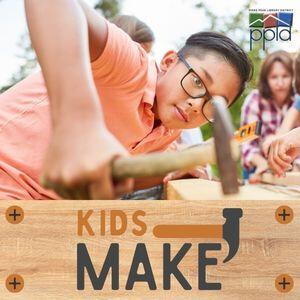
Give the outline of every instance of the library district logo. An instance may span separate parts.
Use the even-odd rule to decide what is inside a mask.
[[[250,44],[250,50],[252,50],[254,42],[262,41],[263,46],[263,50],[265,50],[266,42],[274,41],[291,41],[291,31],[293,20],[293,14],[292,10],[279,10],[271,9],[269,10],[250,10],[249,13]]]

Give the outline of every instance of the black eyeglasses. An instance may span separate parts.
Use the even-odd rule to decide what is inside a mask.
[[[183,89],[188,96],[194,99],[200,98],[204,98],[204,102],[202,106],[201,111],[206,120],[210,123],[214,122],[213,121],[213,114],[214,110],[213,106],[212,101],[211,102],[212,97],[209,93],[204,83],[201,78],[194,70],[181,53],[177,53],[178,57],[184,64],[188,69],[188,71],[185,75],[181,80],[180,82]]]

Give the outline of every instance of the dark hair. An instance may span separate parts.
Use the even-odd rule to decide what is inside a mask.
[[[300,53],[299,53],[296,58],[295,61],[295,87],[296,93],[300,94]]]
[[[141,43],[154,42],[155,38],[153,33],[149,26],[134,16],[126,15],[117,15],[112,21],[112,22],[124,31],[130,36],[132,40],[138,43]]]
[[[260,73],[258,84],[258,88],[261,96],[266,99],[272,99],[272,93],[268,83],[268,76],[275,62],[279,62],[283,64],[283,65],[286,69],[291,75],[293,77],[294,72],[293,71],[293,62],[292,58],[287,51],[280,50],[272,53],[268,55],[267,56],[263,62]],[[294,94],[292,83],[290,89],[287,99],[290,99]]]
[[[178,51],[186,57],[189,56],[195,56],[199,58],[203,58],[208,52],[214,52],[219,55],[234,68],[240,78],[241,82],[240,88],[238,93],[233,102],[238,99],[244,90],[246,86],[247,82],[251,80],[253,73],[253,66],[252,62],[248,56],[245,51],[229,38],[221,34],[214,32],[199,32],[192,35],[186,40],[185,45]]]

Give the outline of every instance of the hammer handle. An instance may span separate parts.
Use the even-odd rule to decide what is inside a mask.
[[[214,143],[205,143],[199,146],[194,147],[178,152],[156,153],[144,155],[139,155],[131,157],[124,157],[116,159],[112,162],[112,175],[114,179],[119,180],[131,177],[132,178],[136,178],[157,176],[161,176],[173,171],[178,170],[190,169],[198,165],[204,166],[207,164],[212,164],[216,163],[216,156],[214,147]],[[231,148],[233,157],[236,161],[239,156],[239,145],[234,141],[231,142]]]

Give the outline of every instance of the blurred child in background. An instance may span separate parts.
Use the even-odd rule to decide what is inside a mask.
[[[299,158],[296,157],[300,154],[300,126],[299,128],[300,120],[300,51],[295,60],[295,92],[296,90],[295,100],[293,106],[289,110],[287,114],[282,123],[277,135],[270,141],[264,145],[265,153],[268,157],[269,165],[273,172],[279,175],[283,175],[285,171],[291,169],[291,165],[293,162],[293,170],[299,171]],[[297,126],[298,128],[292,129]]]
[[[153,32],[149,26],[145,23],[138,19],[137,17],[129,15],[117,15],[112,21],[112,22],[124,31],[130,36],[132,40],[140,44],[147,53],[150,53],[152,49],[155,39]]]
[[[290,108],[285,117],[280,128],[277,133],[280,135],[284,134],[288,132],[294,128],[299,126],[300,118],[300,53],[296,56],[295,63],[295,90],[296,94],[295,95],[295,99],[292,107]],[[265,151],[266,153],[270,145],[270,143],[266,143],[265,147]]]
[[[293,102],[293,98],[294,94],[292,86],[293,76],[293,60],[287,52],[283,51],[277,51],[268,55],[263,62],[260,73],[258,85],[258,89],[251,92],[247,97],[242,107],[241,126],[256,121],[262,121],[262,132],[260,138],[248,143],[243,144],[242,151],[242,159],[244,179],[248,179],[250,174],[252,174],[252,181],[257,180],[262,173],[268,169],[268,162],[263,152],[263,143],[274,136],[276,133]]]

